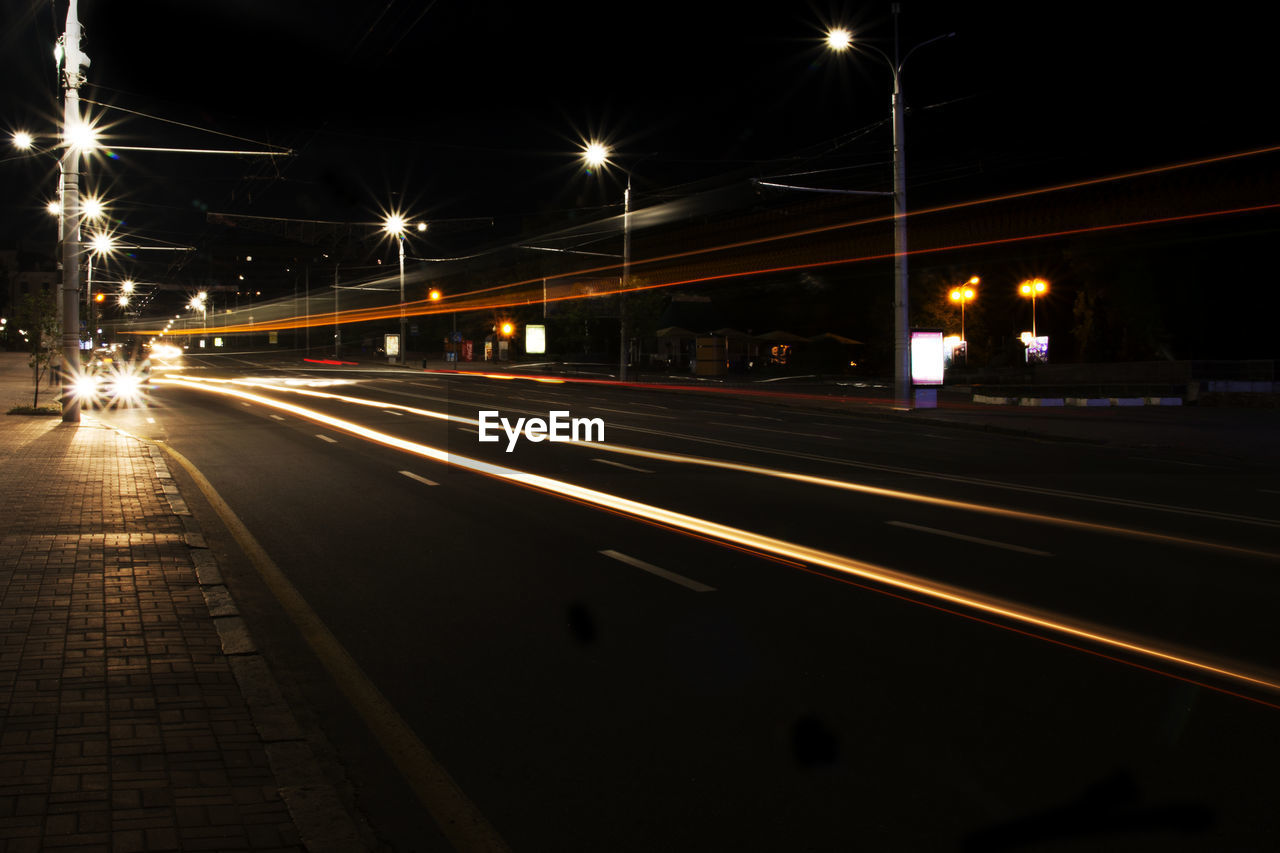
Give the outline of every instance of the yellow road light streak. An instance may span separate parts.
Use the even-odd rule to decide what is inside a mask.
[[[790,471],[662,451],[653,451],[604,442],[563,442],[585,448],[655,461],[714,468],[852,492],[878,497],[1024,521],[1128,538],[1144,539],[1176,546],[1210,549],[1263,560],[1280,560],[1280,553],[1271,552],[1155,532],[1020,510],[969,501],[959,501],[916,492],[909,492]],[[197,379],[201,382],[278,390],[379,409],[393,409],[428,418],[479,427],[477,419],[397,403],[289,387],[258,379]],[[1170,507],[1108,499],[1111,503],[1170,511],[1193,512],[1180,507]],[[1204,514],[1249,524],[1264,520],[1205,512]],[[879,469],[899,473],[918,474],[914,470],[876,465]],[[491,379],[519,379],[511,374],[474,374]],[[973,479],[942,476],[943,479],[972,483]],[[1069,497],[1084,497],[1077,494],[1047,491],[1043,493],[1064,494]]]
[[[271,407],[356,436],[438,462],[703,537],[829,570],[897,592],[969,611],[985,617],[1008,621],[1017,626],[1103,647],[1113,653],[1120,653],[1249,688],[1280,693],[1278,676],[1251,674],[1231,665],[1215,663],[1186,652],[1159,646],[1152,641],[1126,637],[1121,634],[1056,615],[869,563],[681,513],[544,476],[456,454],[376,430],[313,410],[223,384],[164,377],[156,382],[220,394]]]

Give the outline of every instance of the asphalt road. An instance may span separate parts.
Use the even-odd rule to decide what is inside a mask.
[[[182,379],[155,386],[149,406],[104,413],[113,424],[171,445],[194,463],[480,813],[514,850],[630,850],[1265,849],[1279,844],[1276,620],[1280,478],[1271,466],[1174,450],[989,435],[877,410],[816,408],[698,393],[383,370],[257,365],[246,359],[192,361]],[[358,806],[391,849],[448,849],[424,807],[315,661],[227,535],[217,543],[237,597],[307,721],[330,746],[334,773],[349,777]],[[604,422],[604,444],[479,442],[474,421],[481,410],[545,419],[553,409]]]

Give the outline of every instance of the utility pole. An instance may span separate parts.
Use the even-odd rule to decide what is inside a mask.
[[[899,25],[900,4],[895,2],[891,5],[894,23],[893,87],[892,100],[894,242],[894,396],[898,406],[904,408],[913,408],[910,345],[908,259],[905,152],[905,109],[901,87],[902,62],[899,58]]]
[[[629,359],[627,305],[626,301],[627,289],[630,285],[630,266],[631,244],[630,220],[631,174],[629,171],[627,185],[624,194],[623,223],[623,255],[621,285],[619,295],[620,333],[621,340],[620,349],[619,381],[627,381],[627,367]]]
[[[56,54],[62,63],[61,75],[64,91],[63,142],[65,146],[62,162],[61,214],[62,270],[61,318],[62,322],[62,421],[68,423],[79,423],[80,407],[71,387],[72,380],[80,371],[78,292],[79,288],[80,222],[79,180],[80,158],[77,136],[81,124],[78,91],[85,79],[81,69],[90,66],[90,58],[80,51],[81,32],[77,11],[77,0],[70,0],[63,37]]]

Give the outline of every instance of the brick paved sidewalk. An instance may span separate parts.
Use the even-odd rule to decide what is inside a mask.
[[[96,424],[64,425],[57,419],[0,415],[0,852],[73,848],[79,851],[186,850],[303,850],[268,760],[268,749],[255,725],[201,590],[182,521],[174,514],[150,447]]]

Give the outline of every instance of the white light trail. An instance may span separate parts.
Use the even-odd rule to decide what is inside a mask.
[[[1130,639],[1111,631],[1013,603],[822,550],[793,543],[552,478],[467,457],[382,432],[320,412],[216,382],[163,377],[156,382],[239,398],[284,411],[377,443],[445,464],[513,483],[697,536],[716,540],[763,554],[820,567],[857,580],[872,583],[896,592],[1008,622],[1013,625],[1093,645],[1158,664],[1187,670],[1203,677],[1221,679],[1248,688],[1280,693],[1280,675],[1253,675],[1231,665],[1213,663],[1186,652],[1163,648],[1148,640]]]

